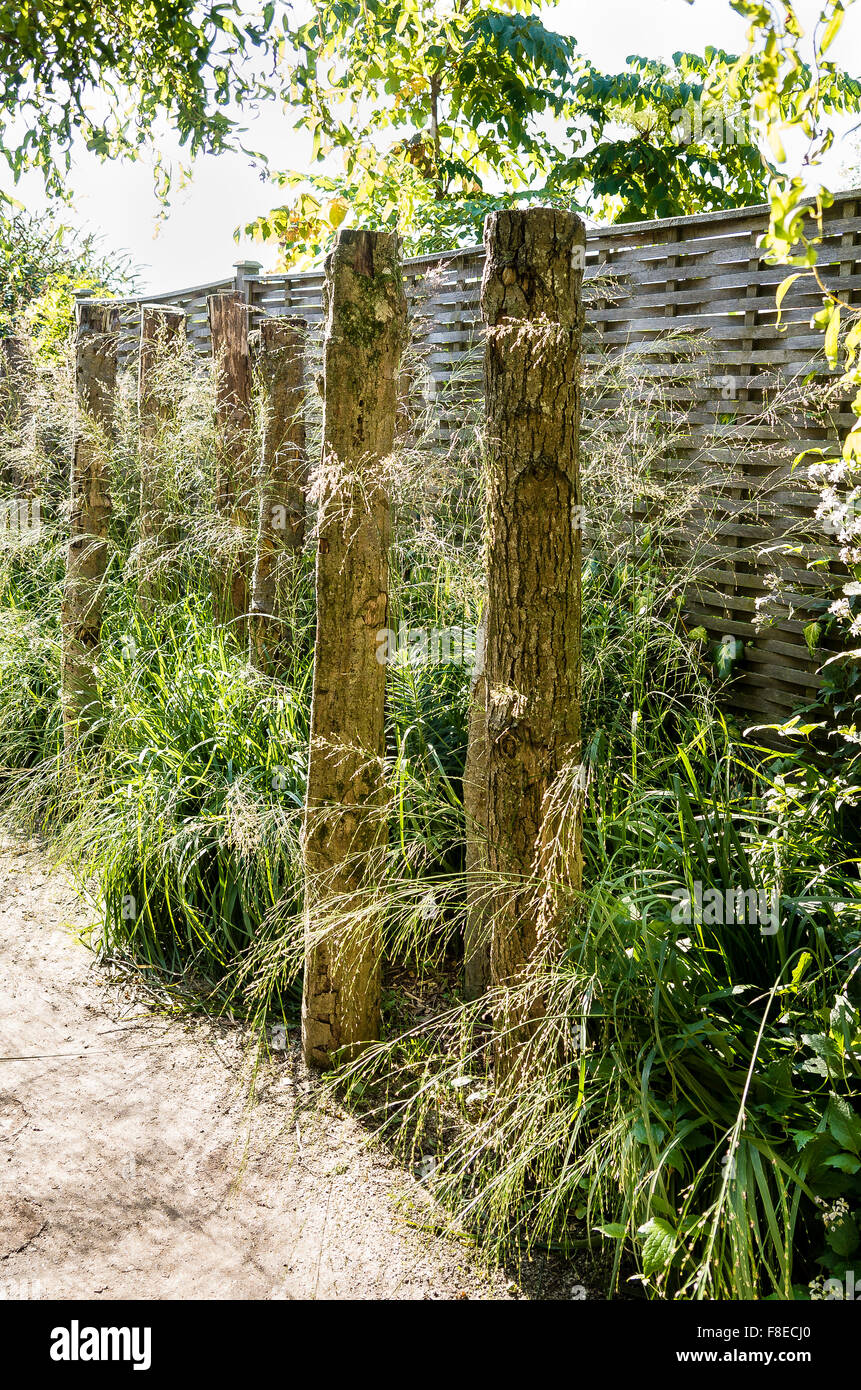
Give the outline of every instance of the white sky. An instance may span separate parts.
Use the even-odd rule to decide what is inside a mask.
[[[227,273],[234,261],[247,257],[261,261],[270,269],[278,251],[272,243],[235,242],[234,229],[285,200],[285,192],[263,182],[242,155],[209,156],[198,161],[190,185],[174,195],[167,219],[160,222],[158,204],[153,192],[151,171],[145,163],[105,165],[83,152],[75,161],[71,181],[75,194],[72,212],[63,211],[61,217],[102,233],[106,245],[127,250],[140,271],[143,288],[154,293],[213,280]],[[725,0],[628,0],[565,0],[545,8],[547,24],[575,36],[583,53],[608,72],[620,69],[630,53],[667,60],[678,49],[701,52],[708,43],[739,53],[744,47],[745,24]],[[278,106],[271,107],[251,124],[247,144],[266,151],[274,168],[306,168],[310,141],[303,131],[295,132]],[[850,8],[842,30],[829,55],[856,75],[861,67],[861,2]],[[2,186],[32,210],[46,206],[40,179],[29,175],[15,188],[6,182]],[[816,0],[798,0],[797,9],[803,23],[812,21],[820,9]],[[848,151],[837,148],[829,158],[828,177],[833,179]]]

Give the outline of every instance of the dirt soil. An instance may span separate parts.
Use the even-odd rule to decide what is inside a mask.
[[[302,1064],[294,1039],[262,1069],[254,1103],[249,1103],[250,1050],[239,1024],[159,1017],[135,990],[117,983],[78,938],[88,927],[88,912],[65,877],[50,868],[37,848],[0,839],[0,1297],[60,1299],[451,1299],[582,1298],[574,1268],[539,1259],[517,1280],[502,1270],[485,1271],[466,1241],[440,1232],[440,1217],[422,1183],[367,1141],[367,1132],[329,1097]]]

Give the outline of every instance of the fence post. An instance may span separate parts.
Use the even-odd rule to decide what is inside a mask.
[[[343,230],[326,262],[323,451],[316,579],[317,618],[309,766],[304,831],[306,878],[306,962],[302,1012],[303,1051],[308,1064],[328,1066],[338,1048],[351,1051],[379,1036],[380,986],[379,930],[374,918],[373,887],[385,846],[384,721],[385,672],[379,638],[387,623],[390,513],[384,466],[394,442],[399,365],[406,334],[406,303],[395,233]]]
[[[487,852],[494,889],[491,956],[493,984],[509,987],[497,1018],[497,1065],[500,1078],[512,1069],[545,1005],[540,978],[542,967],[561,952],[569,909],[580,886],[580,693],[581,515],[578,447],[582,324],[581,289],[585,259],[584,225],[573,213],[539,208],[491,213],[485,223],[486,261],[480,298],[486,326],[485,372],[488,496],[488,579],[486,665]],[[531,966],[539,982],[530,996]]]
[[[258,353],[259,375],[265,397],[265,414],[260,473],[260,505],[251,602],[251,663],[261,670],[284,671],[291,655],[292,639],[286,591],[294,576],[296,554],[304,542],[307,481],[304,414],[304,318],[269,317],[260,324]]]
[[[253,260],[245,260],[234,263],[234,278],[235,290],[242,300],[250,305],[252,296],[252,284],[257,278],[262,268],[262,264]]]
[[[28,382],[33,369],[26,341],[15,332],[0,338],[0,445],[2,452],[0,459],[0,486],[10,486],[18,490],[25,482],[20,465],[20,460]]]
[[[158,596],[161,586],[155,576],[147,570],[155,562],[157,549],[164,539],[165,520],[157,455],[160,427],[168,417],[164,375],[165,365],[170,355],[180,349],[185,337],[186,315],[182,309],[142,304],[138,393],[140,460],[140,498],[138,564],[138,597],[145,606]]]
[[[64,739],[67,749],[97,716],[94,665],[99,651],[104,581],[108,557],[108,530],[111,512],[108,472],[108,439],[112,424],[116,385],[119,308],[108,303],[83,300],[76,305],[75,371],[78,423],[71,472],[71,517],[62,612],[63,649],[61,674]]]
[[[252,455],[251,369],[248,336],[249,330],[249,309],[234,291],[209,296],[207,301],[216,381],[216,420],[218,435],[218,456],[216,486],[216,510],[226,527],[226,534],[219,538],[213,574],[213,599],[216,621],[240,625],[245,622],[249,604],[252,561],[250,522],[253,491]]]

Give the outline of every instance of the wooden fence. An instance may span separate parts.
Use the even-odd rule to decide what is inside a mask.
[[[757,244],[768,223],[768,208],[760,207],[590,230],[587,237],[586,274],[600,286],[587,312],[585,392],[588,406],[588,368],[609,351],[634,351],[655,375],[674,378],[666,393],[677,426],[682,414],[687,436],[673,448],[673,468],[698,474],[710,469],[719,525],[713,567],[702,569],[686,600],[689,621],[704,626],[713,640],[739,637],[746,646],[728,702],[744,724],[781,720],[817,689],[817,669],[827,653],[810,656],[803,633],[834,579],[807,569],[804,543],[790,557],[773,558],[774,543],[806,522],[813,533],[815,498],[790,466],[800,450],[834,441],[853,419],[847,405],[834,407],[827,418],[804,411],[769,413],[768,403],[781,381],[801,375],[827,376],[819,334],[809,321],[822,302],[809,279],[796,282],[783,302],[782,329],[777,322],[774,291],[788,271],[764,264]],[[403,270],[411,310],[421,306],[423,353],[439,389],[480,343],[479,291],[485,255],[481,247],[407,260]],[[202,353],[210,349],[206,297],[221,290],[239,290],[255,315],[302,315],[313,334],[322,328],[322,271],[262,276],[256,262],[243,262],[223,281],[145,297],[144,303],[176,304],[187,312],[189,336]],[[854,303],[861,283],[861,190],[840,194],[826,214],[819,266],[825,281]],[[756,602],[767,594],[769,572],[779,571],[783,614],[774,625],[756,630]],[[121,354],[127,358],[137,349],[139,300],[122,304]],[[699,366],[680,387],[666,334],[677,334]],[[612,429],[612,403],[603,402]],[[443,439],[451,423],[441,418]]]

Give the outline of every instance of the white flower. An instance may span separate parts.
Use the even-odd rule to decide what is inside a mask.
[[[834,601],[829,607],[828,612],[837,617],[847,622],[852,621],[852,616],[848,600],[845,598],[841,598]]]

